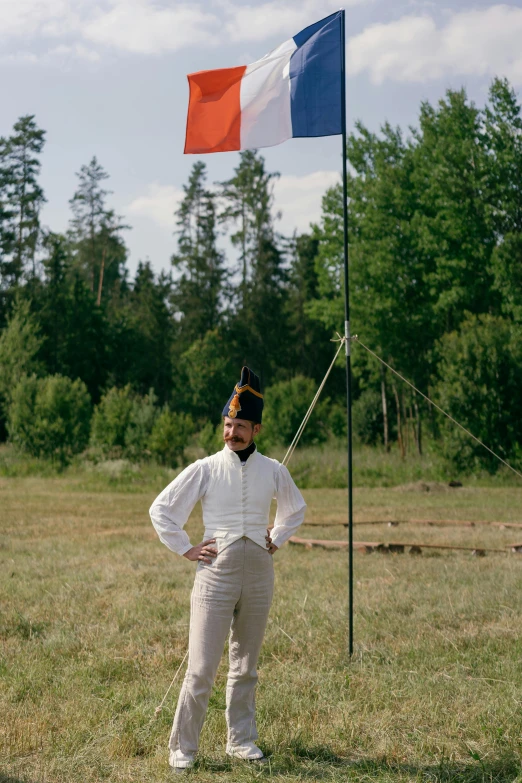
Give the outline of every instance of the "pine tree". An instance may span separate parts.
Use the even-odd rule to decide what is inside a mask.
[[[239,269],[240,281],[235,298],[235,314],[229,325],[230,333],[239,361],[250,364],[262,378],[265,384],[269,383],[278,368],[285,365],[281,337],[286,331],[285,310],[287,274],[279,239],[274,228],[274,214],[273,179],[280,175],[266,171],[264,158],[255,151],[241,152],[239,163],[232,178],[222,183],[220,196],[225,206],[220,216],[221,221],[232,228],[231,242],[239,251]]]
[[[45,131],[38,128],[33,115],[22,116],[15,124],[11,137],[0,139],[0,289],[2,293],[2,301],[0,317],[4,320],[8,306],[6,291],[19,285],[24,277],[36,277],[36,256],[41,236],[40,219],[40,212],[45,199],[44,192],[38,182],[41,164],[39,158],[45,142]]]
[[[46,132],[37,126],[33,114],[21,117],[14,125],[12,134],[6,142],[6,157],[7,175],[9,179],[9,198],[12,210],[15,235],[13,258],[18,275],[29,274],[36,275],[36,254],[40,237],[40,210],[46,200],[42,189],[37,180],[41,166],[39,157],[44,147]]]
[[[125,245],[121,237],[121,231],[130,228],[122,223],[122,218],[106,207],[106,197],[113,192],[104,189],[101,184],[110,177],[94,156],[89,164],[82,166],[78,174],[79,186],[69,203],[73,214],[71,222],[71,237],[75,244],[75,264],[95,296],[97,305],[101,304],[104,290],[114,294],[114,289],[124,277],[124,269],[127,253]]]
[[[130,383],[135,390],[144,395],[153,387],[161,403],[169,400],[173,384],[172,357],[176,324],[172,316],[169,304],[172,288],[172,279],[163,272],[156,278],[149,262],[140,262],[132,285],[112,322],[111,382],[120,386]]]
[[[180,319],[181,337],[183,345],[187,347],[195,340],[202,338],[207,331],[214,330],[220,323],[223,303],[225,271],[223,254],[217,247],[216,206],[216,196],[205,187],[206,179],[206,165],[199,161],[193,166],[188,183],[184,188],[185,196],[176,214],[178,229],[178,249],[171,259],[172,264],[179,274],[174,285],[172,301]]]
[[[0,422],[4,416],[11,400],[14,389],[24,375],[41,372],[43,368],[40,358],[40,351],[45,338],[41,331],[38,318],[31,310],[31,302],[18,294],[6,327],[0,334]]]
[[[276,375],[279,368],[283,368],[287,376],[287,336],[288,332],[286,322],[287,274],[283,266],[283,256],[276,243],[264,238],[257,250],[254,267],[244,295],[242,308],[236,313],[231,325],[231,330],[241,358],[241,364],[253,365],[265,385],[270,384]]]
[[[14,221],[15,214],[11,201],[11,179],[8,161],[8,143],[6,138],[0,138],[0,327],[4,326],[8,317],[10,300],[21,277],[21,273],[14,257],[14,251],[16,235]]]
[[[288,275],[288,291],[286,305],[286,314],[288,326],[288,363],[294,373],[321,381],[327,368],[331,360],[327,348],[331,333],[322,323],[310,316],[310,307],[319,297],[316,263],[319,245],[318,239],[309,234],[302,234],[291,238],[288,248],[290,263]],[[344,373],[340,373],[342,382],[344,385]]]
[[[61,374],[66,375],[69,370],[69,336],[70,318],[74,317],[71,290],[71,247],[65,236],[59,234],[49,233],[44,240],[44,255],[42,263],[44,272],[43,280],[38,292],[35,303],[37,308],[42,329],[46,338],[41,353],[49,374]]]
[[[239,287],[238,306],[242,307],[247,291],[248,284],[253,274],[256,261],[266,244],[274,241],[274,234],[272,210],[273,206],[273,191],[272,182],[280,174],[266,172],[264,158],[255,151],[248,150],[240,153],[240,163],[235,169],[234,177],[221,183],[221,197],[225,205],[220,215],[220,221],[233,228],[230,238],[233,245],[239,252],[239,271],[241,282]]]

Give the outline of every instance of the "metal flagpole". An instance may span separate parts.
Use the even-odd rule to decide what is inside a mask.
[[[342,50],[341,97],[343,161],[343,212],[344,246],[344,280],[345,302],[345,332],[347,407],[348,466],[348,629],[348,646],[349,656],[353,656],[353,614],[354,594],[353,561],[353,516],[352,431],[351,365],[350,316],[349,293],[349,258],[348,235],[348,216],[347,157],[346,153],[347,143],[346,98],[346,67],[345,10],[341,10],[341,42]]]

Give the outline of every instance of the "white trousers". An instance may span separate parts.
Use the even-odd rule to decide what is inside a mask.
[[[244,536],[228,546],[214,558],[211,564],[198,562],[191,598],[188,665],[178,702],[169,743],[170,751],[180,750],[187,754],[196,754],[210,694],[229,631],[229,669],[226,692],[226,718],[228,730],[228,745],[239,745],[258,738],[255,720],[255,689],[258,677],[256,669],[273,594],[274,574],[272,554]]]

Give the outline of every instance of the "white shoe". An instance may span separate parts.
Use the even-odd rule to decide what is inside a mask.
[[[240,745],[233,745],[227,744],[226,752],[229,756],[246,760],[261,760],[265,759],[263,752],[252,741],[248,741]]]
[[[169,765],[177,771],[181,771],[193,767],[195,758],[193,754],[187,754],[183,753],[180,749],[173,751],[171,750],[169,754]]]

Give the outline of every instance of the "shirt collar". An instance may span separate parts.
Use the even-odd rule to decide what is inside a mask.
[[[238,457],[236,452],[232,451],[225,442],[222,452],[226,461],[239,467],[241,464],[240,458]],[[253,453],[249,459],[252,459],[257,452],[257,445],[254,443],[255,448]]]

